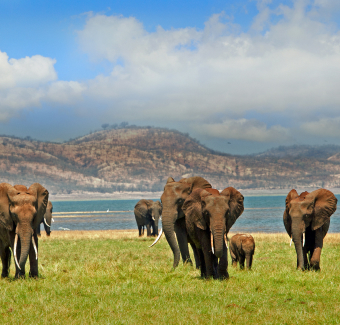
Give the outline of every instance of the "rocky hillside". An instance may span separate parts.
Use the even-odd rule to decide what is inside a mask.
[[[162,190],[169,175],[177,180],[183,177],[189,177],[193,175],[201,175],[210,181],[215,188],[222,188],[232,186],[239,188],[259,188],[326,187],[340,187],[340,148],[326,151],[322,148],[320,154],[314,154],[297,155],[289,154],[282,148],[277,149],[281,154],[266,153],[250,156],[234,156],[215,152],[201,145],[186,134],[159,128],[144,128],[131,127],[127,128],[100,131],[65,143],[49,143],[2,136],[0,140],[0,175],[3,182],[28,185],[37,181],[43,184],[53,193],[69,193],[76,191],[110,192],[123,190],[134,191],[155,191]]]

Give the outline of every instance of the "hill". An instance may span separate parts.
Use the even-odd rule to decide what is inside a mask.
[[[305,154],[294,154],[290,152],[301,152],[302,148],[287,149],[281,148],[257,155],[247,156],[235,156],[216,152],[203,146],[186,134],[171,130],[159,128],[149,128],[129,127],[117,129],[99,131],[65,143],[52,143],[4,136],[0,137],[0,176],[3,182],[29,185],[34,182],[39,182],[45,185],[52,194],[79,191],[111,192],[124,190],[131,191],[159,191],[163,189],[166,179],[170,176],[176,179],[198,175],[202,176],[209,180],[214,187],[221,189],[228,186],[239,188],[265,189],[302,187],[306,188],[323,187],[340,187],[340,148],[318,148],[324,153],[312,154],[317,148],[304,149]]]

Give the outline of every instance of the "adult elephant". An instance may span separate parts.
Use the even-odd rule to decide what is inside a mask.
[[[195,257],[197,268],[199,265],[199,260],[195,246],[188,237],[185,222],[185,216],[182,207],[185,200],[192,192],[194,190],[198,188],[211,188],[211,185],[204,178],[196,176],[197,177],[184,178],[177,182],[173,178],[169,177],[165,186],[164,191],[161,197],[162,207],[163,205],[162,220],[162,225],[165,236],[174,255],[173,268],[177,268],[181,255],[183,262],[191,262],[188,246],[188,242],[191,244]]]
[[[135,217],[139,232],[139,236],[142,236],[142,228],[144,234],[144,225],[147,229],[147,236],[158,236],[158,229],[159,219],[162,214],[162,206],[160,201],[157,201],[142,199],[135,206],[134,211]],[[152,232],[150,231],[152,227]]]
[[[54,220],[52,216],[53,206],[50,200],[48,202],[45,214],[42,222],[41,222],[44,226],[45,231],[47,236],[50,236],[51,232],[51,225]],[[41,237],[40,224],[39,224],[36,230],[38,238],[39,237]]]
[[[297,268],[301,270],[311,268],[316,270],[320,270],[320,258],[323,245],[323,240],[329,229],[331,215],[336,211],[337,205],[337,200],[333,193],[325,189],[319,189],[310,193],[304,192],[299,195],[294,188],[288,194],[286,198],[286,208],[283,217],[284,227],[294,243],[297,256]]]
[[[20,185],[13,186],[7,183],[0,183],[0,252],[3,267],[2,272],[2,276],[8,276],[10,259],[9,246],[11,246],[16,266],[16,278],[25,276],[25,266],[28,255],[30,262],[30,277],[38,277],[38,240],[36,230],[37,226],[41,223],[43,217],[46,211],[49,193],[43,186],[38,183],[34,183],[27,190],[26,186]]]
[[[244,212],[243,197],[241,193],[232,187],[228,187],[221,192],[215,189],[195,189],[187,198],[184,203],[182,208],[185,214],[186,227],[189,235],[196,246],[200,260],[202,277],[227,278],[229,277],[227,269],[228,265],[228,253],[224,238],[228,233],[230,229],[237,219]],[[213,246],[214,250],[212,252],[211,235],[213,239]],[[218,264],[216,258],[220,259]]]

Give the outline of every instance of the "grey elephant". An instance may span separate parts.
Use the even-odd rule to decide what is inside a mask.
[[[230,229],[237,219],[243,212],[244,208],[243,201],[244,199],[242,194],[232,187],[228,187],[221,192],[215,189],[195,189],[186,199],[182,208],[185,214],[186,227],[189,235],[196,246],[200,260],[202,277],[211,277],[223,279],[229,277],[228,270],[228,253],[224,238],[228,233]],[[211,234],[213,239],[211,243]]]
[[[211,185],[204,178],[195,176],[197,177],[184,178],[177,182],[173,178],[169,177],[165,186],[164,191],[161,197],[162,207],[163,205],[162,220],[163,230],[167,241],[174,255],[173,267],[176,268],[179,263],[181,255],[182,257],[183,263],[192,263],[189,252],[188,243],[190,243],[193,250],[197,269],[199,266],[199,259],[196,247],[190,238],[187,233],[185,221],[185,215],[182,209],[182,206],[186,198],[197,188],[211,188]],[[153,245],[159,240],[160,236],[156,240]]]
[[[237,262],[239,262],[240,268],[244,270],[244,263],[246,259],[246,267],[251,270],[253,260],[253,256],[255,252],[255,243],[254,239],[251,235],[247,234],[237,234],[230,238],[229,245],[229,249],[232,261],[232,265],[237,268]]]
[[[320,259],[323,246],[323,240],[327,233],[330,225],[330,218],[337,208],[337,199],[331,191],[324,189],[319,189],[310,193],[304,192],[299,195],[294,188],[288,194],[286,198],[286,207],[283,216],[283,220],[286,231],[294,243],[297,256],[297,269],[309,269],[320,270]]]
[[[41,222],[44,226],[45,231],[47,236],[50,236],[51,232],[51,225],[54,220],[52,216],[53,206],[50,200],[48,203],[44,217],[42,222]],[[41,229],[40,224],[39,224],[36,230],[38,238],[39,237],[41,236]]]
[[[13,253],[16,266],[16,270],[15,277],[25,277],[25,266],[28,256],[30,261],[30,277],[38,277],[38,239],[36,231],[37,227],[41,222],[46,211],[49,193],[43,186],[38,183],[34,183],[28,188],[22,185],[13,186],[7,183],[0,183],[0,254],[2,262],[2,276],[7,277],[9,273],[10,258],[11,256],[9,248],[10,246]]]
[[[162,206],[160,201],[157,201],[142,199],[135,206],[134,211],[135,217],[139,232],[139,236],[142,236],[142,229],[144,231],[144,226],[146,226],[147,232],[147,236],[158,236],[158,226],[160,217],[162,214]],[[152,227],[152,232],[151,230]]]

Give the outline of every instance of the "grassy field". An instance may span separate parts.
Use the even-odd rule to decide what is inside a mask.
[[[181,265],[175,270],[171,269],[173,259],[171,251],[164,238],[154,248],[148,248],[153,239],[137,237],[137,230],[131,231],[53,232],[50,238],[42,237],[39,242],[39,279],[14,280],[14,264],[12,260],[10,279],[0,279],[0,324],[194,324],[340,324],[340,234],[327,234],[321,260],[321,272],[302,272],[296,270],[296,257],[294,247],[289,247],[289,237],[284,234],[253,234],[256,242],[256,249],[252,271],[244,271],[229,267],[230,280],[224,281],[200,279],[199,271],[188,265]]]

